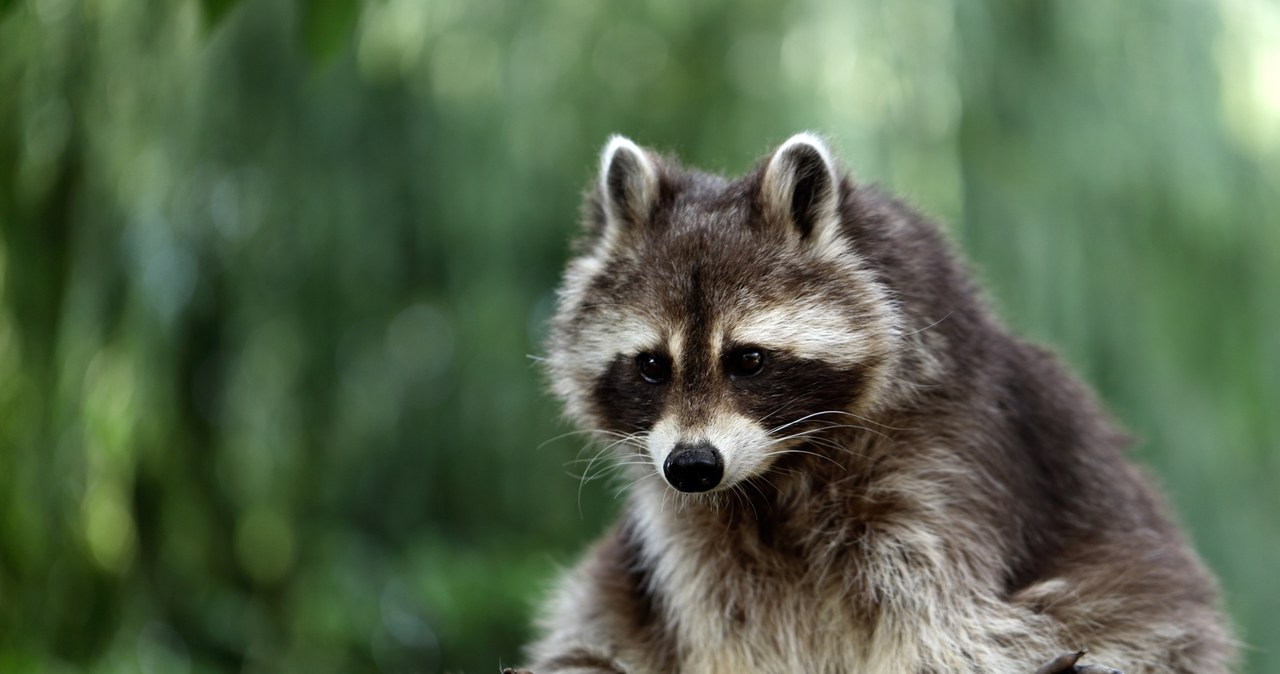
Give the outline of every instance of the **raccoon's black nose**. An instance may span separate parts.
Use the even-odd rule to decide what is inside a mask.
[[[690,493],[705,492],[717,486],[722,478],[724,469],[722,458],[717,450],[712,445],[705,443],[690,445],[682,443],[677,445],[664,462],[664,474],[669,483],[680,491]]]

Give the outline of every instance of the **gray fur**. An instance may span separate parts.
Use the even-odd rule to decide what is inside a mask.
[[[1124,456],[1125,438],[1054,356],[1009,334],[994,316],[938,229],[902,203],[848,179],[819,138],[801,133],[735,181],[706,175],[615,137],[602,157],[602,178],[586,203],[587,234],[565,275],[549,346],[549,376],[571,419],[598,433],[633,482],[621,521],[561,582],[541,615],[541,637],[528,652],[535,672],[803,672],[918,673],[1082,671],[1093,661],[1134,674],[1165,672],[1212,674],[1230,671],[1236,648],[1217,606],[1216,585],[1172,522],[1149,482]],[[712,442],[725,457],[725,482],[706,494],[680,494],[663,481],[661,462],[676,442]],[[745,342],[767,353],[766,370],[750,378],[726,375],[725,358]],[[639,379],[633,363],[641,352],[671,359],[671,380],[655,386]],[[1090,654],[1077,666],[1070,654],[1086,647]]]

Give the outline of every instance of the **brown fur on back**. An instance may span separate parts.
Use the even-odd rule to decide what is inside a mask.
[[[619,138],[611,142],[586,208],[587,233],[564,281],[548,353],[551,381],[574,421],[597,432],[633,482],[622,521],[562,581],[542,617],[542,638],[531,647],[532,671],[699,672],[1031,672],[1061,652],[1087,647],[1095,660],[1128,672],[1228,672],[1235,647],[1216,607],[1216,586],[1169,517],[1149,481],[1124,456],[1126,441],[1083,386],[1049,352],[1015,338],[996,320],[938,228],[900,202],[846,178],[820,140],[802,133],[736,181],[698,173]],[[689,442],[708,442],[724,457],[725,481],[708,493],[680,494],[663,478],[663,458]],[[745,348],[765,353],[768,367],[758,375],[738,376],[727,363]],[[670,362],[670,377],[653,384],[636,373],[637,359],[651,354]]]

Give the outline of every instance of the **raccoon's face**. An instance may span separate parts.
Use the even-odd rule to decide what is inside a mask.
[[[833,432],[860,424],[860,414],[872,407],[894,360],[899,331],[893,304],[842,233],[843,183],[826,149],[818,139],[803,133],[786,142],[756,172],[732,182],[666,164],[624,138],[614,137],[603,152],[599,191],[589,201],[590,250],[570,264],[562,289],[550,346],[550,370],[556,391],[565,401],[570,415],[623,448],[643,454],[672,487],[688,493],[729,487],[751,476],[763,474],[786,452],[831,453]]]

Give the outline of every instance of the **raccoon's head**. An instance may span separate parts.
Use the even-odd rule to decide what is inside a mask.
[[[599,179],[586,204],[587,238],[565,274],[549,346],[549,369],[555,390],[576,422],[601,432],[629,452],[639,452],[677,491],[700,492],[723,488],[768,471],[778,457],[792,451],[829,453],[830,435],[854,424],[878,405],[896,358],[900,320],[890,294],[859,255],[849,214],[850,187],[821,139],[801,133],[786,141],[748,175],[733,181],[683,168],[619,136],[611,139],[602,153]]]

